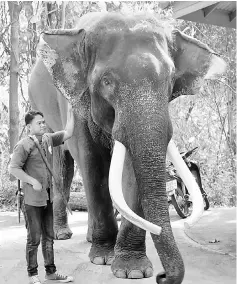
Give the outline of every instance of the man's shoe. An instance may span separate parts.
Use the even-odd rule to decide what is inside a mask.
[[[41,284],[41,282],[38,275],[33,275],[35,276],[29,276],[29,284]]]
[[[46,274],[45,276],[45,280],[57,280],[58,282],[65,283],[72,282],[74,280],[72,276],[65,276],[55,273],[51,274]]]

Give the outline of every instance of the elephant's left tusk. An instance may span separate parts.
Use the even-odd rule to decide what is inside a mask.
[[[145,230],[157,235],[161,234],[161,227],[158,226],[147,221],[136,214],[129,208],[124,198],[122,190],[122,177],[124,162],[126,151],[125,146],[121,143],[115,140],[112,158],[111,161],[109,176],[109,189],[112,200],[116,208],[122,216],[135,225]]]
[[[172,139],[171,139],[168,145],[167,152],[167,154],[171,161],[175,167],[179,175],[183,181],[189,192],[192,198],[193,202],[193,210],[191,216],[187,218],[186,222],[184,222],[184,227],[185,225],[188,229],[189,228],[195,224],[201,217],[203,213],[204,209],[203,199],[198,185],[195,179],[191,173],[187,166],[183,160],[175,144]]]

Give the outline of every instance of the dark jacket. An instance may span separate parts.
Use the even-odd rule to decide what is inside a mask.
[[[52,177],[47,168],[42,158],[40,153],[32,139],[27,136],[18,142],[14,148],[13,153],[10,164],[10,168],[15,168],[22,169],[30,176],[38,180],[42,185],[42,190],[38,191],[34,190],[32,185],[25,182],[22,183],[25,204],[36,206],[47,206],[48,194],[46,190],[48,187],[50,190],[50,199],[51,203],[53,200]],[[42,143],[45,150],[47,159],[51,167],[53,167],[53,151],[52,147],[60,146],[63,142],[64,133],[63,131],[59,131],[54,133],[47,133],[43,135],[42,139]]]

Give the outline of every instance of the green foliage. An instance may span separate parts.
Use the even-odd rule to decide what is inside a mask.
[[[9,180],[9,176],[7,175],[5,175],[3,180],[4,184],[4,186],[1,190],[0,188],[0,209],[3,210],[9,210],[14,211],[16,208],[16,192],[17,186],[16,188],[17,183],[16,181],[14,182],[10,182]]]
[[[7,80],[6,79],[9,72],[10,64],[10,47],[9,49],[10,43],[10,26],[8,16],[8,7],[6,2],[4,2],[0,1],[0,84],[1,86],[7,84]]]
[[[174,131],[173,138],[178,147],[181,152],[186,151],[198,146],[198,151],[194,154],[192,158],[197,161],[200,167],[203,186],[208,195],[212,205],[223,205],[234,206],[235,196],[233,200],[233,196],[235,189],[235,168],[232,155],[224,137],[222,125],[216,109],[212,102],[213,98],[210,96],[205,97],[201,93],[199,96],[191,97],[180,97],[173,101],[170,106],[170,113]],[[221,111],[225,116],[225,108]]]
[[[9,149],[8,128],[8,113],[7,113],[5,104],[0,99],[0,209],[1,207],[9,209],[11,208],[14,209],[15,200],[16,180],[15,182],[11,182],[9,178],[9,175],[7,167],[8,165],[10,156],[9,155]]]
[[[210,200],[213,205],[222,205],[235,206],[236,202],[236,188],[235,181],[236,165],[235,161],[236,157],[236,106],[235,108],[236,96],[235,88],[236,80],[236,70],[235,66],[236,58],[236,35],[235,30],[214,26],[190,22],[181,21],[177,21],[176,26],[187,34],[196,38],[205,43],[224,58],[228,65],[226,74],[218,81],[209,81],[204,84],[203,89],[198,96],[192,97],[180,97],[173,101],[170,105],[171,118],[173,123],[174,133],[173,137],[181,151],[186,151],[199,145],[199,149],[194,157],[200,164],[204,188],[208,193]]]

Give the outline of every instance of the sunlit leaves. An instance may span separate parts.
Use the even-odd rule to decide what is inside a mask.
[[[27,29],[28,25],[28,21],[25,15],[25,13],[23,9],[20,13],[19,18],[20,27],[21,31],[23,31]]]

